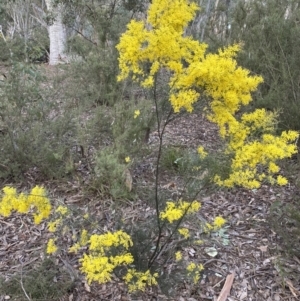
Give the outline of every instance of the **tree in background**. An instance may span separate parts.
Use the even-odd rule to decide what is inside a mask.
[[[47,55],[48,43],[48,39],[46,18],[44,1],[36,0],[17,0],[13,1],[3,0],[0,5],[1,26],[0,45],[1,49],[0,54],[0,60],[5,62],[6,60],[31,62],[43,59],[44,60]]]
[[[48,15],[51,15],[50,21],[47,27],[49,35],[50,44],[49,65],[54,65],[58,64],[62,60],[66,60],[66,51],[67,37],[66,28],[63,22],[64,6],[62,3],[55,4],[53,0],[45,0]]]

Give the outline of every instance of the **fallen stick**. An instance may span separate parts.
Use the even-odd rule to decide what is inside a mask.
[[[219,296],[217,299],[217,301],[226,301],[228,295],[229,295],[233,282],[235,275],[234,271],[233,273],[227,276],[226,279],[226,280]]]

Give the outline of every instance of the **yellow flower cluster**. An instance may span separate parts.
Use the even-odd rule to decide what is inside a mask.
[[[287,179],[280,175],[275,177],[273,175],[279,172],[279,167],[276,162],[281,159],[290,157],[297,152],[297,147],[295,143],[293,143],[298,137],[298,133],[294,131],[290,131],[286,132],[283,132],[279,137],[271,134],[262,134],[260,138],[244,142],[242,145],[236,145],[232,140],[229,142],[227,151],[233,153],[233,158],[231,162],[231,173],[227,179],[223,180],[218,176],[215,177],[215,181],[220,185],[230,187],[237,185],[252,189],[260,187],[262,181],[266,180],[272,184],[284,185],[287,184]],[[265,168],[261,168],[263,165]]]
[[[64,206],[61,205],[56,208],[55,212],[59,214],[59,217],[53,221],[48,222],[48,228],[49,232],[56,232],[57,230],[57,228],[61,223],[63,219],[63,215],[64,217],[68,212],[68,208],[65,206]]]
[[[119,59],[120,74],[117,80],[123,80],[131,74],[133,79],[139,82],[145,87],[153,87],[155,74],[162,68],[170,69],[173,74],[170,80],[170,88],[176,80],[185,74],[184,64],[193,62],[197,56],[198,61],[204,58],[204,53],[207,47],[206,45],[193,40],[189,37],[184,37],[184,30],[190,20],[192,20],[198,8],[195,3],[184,0],[154,0],[149,8],[147,21],[137,21],[133,20],[127,25],[127,30],[121,37],[120,42],[117,47],[120,54]],[[178,91],[178,87],[174,86],[170,95],[170,99],[175,111],[179,111],[182,106],[190,112],[192,109],[192,105],[197,99],[199,95],[194,89],[190,89],[190,86]],[[150,71],[145,71],[145,63],[150,64]]]
[[[134,113],[134,119],[136,119],[140,114],[140,110],[135,110]]]
[[[47,219],[51,212],[51,207],[50,200],[46,196],[46,192],[44,188],[39,186],[34,187],[28,195],[22,193],[18,195],[16,189],[11,187],[7,186],[3,188],[3,193],[4,193],[0,202],[0,214],[6,217],[10,216],[11,212],[15,211],[19,213],[28,213],[31,208],[34,208],[34,212],[33,215],[35,224],[39,224],[43,219]]]
[[[126,233],[120,230],[113,233],[109,232],[101,235],[93,234],[88,241],[89,245],[90,255],[84,254],[80,261],[82,265],[80,269],[82,272],[86,274],[86,277],[89,283],[96,281],[100,283],[105,283],[111,280],[112,274],[116,267],[124,264],[127,265],[133,263],[134,260],[132,255],[130,253],[126,252],[131,245],[133,244],[130,236]],[[109,256],[110,250],[113,247],[118,248],[123,247],[125,251],[122,251],[121,255]]]
[[[128,269],[127,273],[123,278],[128,287],[129,292],[133,292],[139,290],[144,291],[147,285],[149,286],[153,285],[157,285],[157,281],[156,278],[158,277],[158,273],[150,274],[152,273],[148,270],[145,272],[139,272],[134,269]]]
[[[65,206],[60,205],[60,206],[57,207],[55,211],[56,212],[63,216],[67,214],[68,212],[68,208]]]
[[[216,217],[215,218],[213,224],[215,230],[220,229],[226,222],[226,221],[223,217],[219,216],[218,216]]]
[[[198,153],[201,158],[205,158],[207,156],[207,152],[204,150],[203,146],[199,146],[197,150]]]
[[[216,231],[223,227],[223,226],[226,222],[226,221],[223,217],[219,216],[216,216],[212,224],[208,223],[205,223],[204,227],[204,231],[208,233],[208,232],[212,231]]]
[[[179,251],[178,250],[175,254],[175,260],[177,261],[181,261],[182,259],[182,253]]]
[[[188,239],[190,236],[189,229],[185,228],[179,228],[178,231],[185,239]]]
[[[111,280],[113,271],[119,266],[132,264],[134,260],[132,254],[127,251],[133,244],[131,238],[128,234],[122,231],[110,232],[101,235],[93,234],[88,240],[87,232],[84,230],[81,235],[80,243],[76,244],[72,247],[73,251],[78,251],[76,245],[81,246],[88,243],[90,254],[84,254],[80,260],[81,264],[80,270],[85,274],[89,283],[96,281],[100,283],[105,283]],[[123,278],[128,287],[129,291],[131,292],[139,290],[144,290],[147,285],[156,285],[157,283],[156,279],[159,275],[157,273],[151,274],[149,270],[145,272],[140,272],[133,269],[128,269],[126,274]]]
[[[48,228],[49,232],[56,232],[57,228],[61,222],[62,220],[63,219],[59,218],[53,221],[48,222]]]
[[[204,268],[202,264],[198,264],[198,265],[192,262],[186,268],[188,272],[188,276],[192,277],[194,284],[195,284],[199,281],[200,277],[200,272],[205,269]]]
[[[215,182],[220,185],[230,187],[237,185],[252,189],[260,187],[262,181],[267,180],[272,184],[285,185],[288,181],[283,177],[279,175],[276,180],[273,175],[279,172],[279,167],[276,162],[281,159],[290,157],[297,152],[297,148],[294,142],[298,137],[298,133],[294,131],[283,132],[279,137],[274,135],[276,120],[277,115],[264,109],[258,109],[253,112],[243,114],[239,119],[235,115],[242,105],[248,104],[251,98],[244,99],[241,97],[232,96],[226,97],[213,98],[211,105],[211,114],[207,117],[219,126],[220,136],[227,140],[227,146],[226,153],[232,156],[231,167],[231,173],[228,178],[224,180],[217,176],[215,178]],[[249,90],[253,90],[254,86]]]
[[[200,209],[201,205],[198,201],[194,201],[191,203],[180,200],[176,203],[172,202],[167,202],[167,206],[166,206],[165,210],[160,213],[160,217],[163,221],[163,219],[167,219],[169,223],[173,223],[173,222],[178,220],[184,216],[186,214],[190,214],[196,212]]]
[[[130,75],[144,87],[152,87],[154,83],[154,75],[162,68],[169,69],[172,75],[169,82],[170,90],[170,100],[175,112],[179,112],[182,107],[191,113],[193,109],[192,105],[199,99],[199,88],[205,89],[205,93],[217,102],[224,98],[226,104],[232,107],[238,107],[240,102],[247,104],[251,99],[250,92],[256,89],[257,85],[262,81],[261,77],[250,77],[249,71],[238,67],[234,57],[240,48],[239,44],[221,50],[216,54],[205,55],[207,45],[199,42],[185,35],[185,28],[192,19],[199,8],[194,2],[185,0],[154,0],[149,8],[147,20],[143,21],[130,21],[127,30],[122,36],[118,45],[120,73],[118,80],[123,80]],[[150,64],[150,71],[144,69],[145,63]]]
[[[47,244],[46,253],[48,254],[52,254],[56,252],[58,248],[57,247],[55,244],[55,240],[51,238],[51,240],[50,238]]]

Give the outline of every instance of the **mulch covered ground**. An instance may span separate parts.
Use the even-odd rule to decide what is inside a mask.
[[[284,257],[282,239],[272,229],[269,218],[270,208],[276,201],[293,202],[299,201],[299,189],[292,184],[283,188],[264,186],[256,190],[234,189],[227,190],[223,189],[201,199],[202,207],[196,218],[211,221],[214,216],[221,215],[227,220],[223,236],[214,235],[202,245],[184,247],[182,251],[185,258],[190,258],[203,264],[205,268],[201,280],[195,286],[181,281],[171,297],[166,296],[159,288],[151,288],[144,293],[136,296],[129,295],[123,283],[116,278],[111,283],[104,285],[94,284],[88,285],[78,270],[78,256],[67,252],[62,249],[60,253],[52,258],[53,285],[64,291],[64,295],[56,298],[44,297],[39,300],[79,300],[174,300],[185,301],[206,300],[230,301],[237,300],[262,301],[300,300],[300,258],[294,256]],[[50,236],[44,223],[38,226],[34,225],[30,216],[12,214],[9,218],[0,217],[0,274],[7,281],[17,274],[25,275],[38,267],[45,258],[45,244]],[[190,148],[195,148],[199,145],[203,145],[212,150],[216,149],[219,144],[218,135],[215,127],[200,116],[193,114],[187,117],[183,117],[167,127],[165,144],[185,145]],[[115,221],[120,216],[111,200],[87,199],[80,191],[80,185],[75,181],[70,183],[65,197],[56,189],[49,190],[52,198],[79,208],[79,214],[84,214],[84,208],[89,207],[98,219],[101,229],[112,229]],[[122,206],[123,215],[129,220],[142,218],[155,212],[141,200],[133,202],[125,202]],[[151,174],[153,178],[153,158],[147,157],[136,169],[131,171],[134,180],[133,185],[144,183],[151,186]],[[161,185],[162,189],[180,190],[180,179],[170,176],[163,179]],[[21,300],[20,297],[13,299],[13,295],[5,291],[5,285],[1,285],[0,300]],[[19,283],[23,293],[23,300],[31,300],[22,282],[19,277]],[[150,136],[149,146],[155,146],[158,137],[154,131]],[[65,239],[66,246],[72,244],[71,238],[74,233],[70,233]],[[191,221],[185,225],[196,231],[195,224]],[[228,296],[224,294],[226,288]],[[294,239],[299,241],[299,236]]]

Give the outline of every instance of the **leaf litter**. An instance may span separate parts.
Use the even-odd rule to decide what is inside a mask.
[[[257,190],[235,189],[224,189],[210,194],[203,198],[199,218],[208,220],[212,217],[222,215],[227,221],[225,235],[212,238],[207,244],[194,246],[183,250],[183,258],[192,257],[205,266],[201,279],[197,285],[191,285],[184,282],[178,283],[175,296],[171,298],[163,294],[159,288],[150,289],[136,297],[129,295],[124,284],[115,277],[111,283],[103,285],[93,283],[89,285],[81,274],[76,272],[78,268],[78,256],[61,249],[61,255],[55,257],[56,272],[57,276],[53,278],[53,282],[60,282],[65,278],[75,284],[58,299],[60,300],[78,301],[109,300],[185,300],[189,301],[202,300],[227,301],[242,300],[257,301],[298,300],[300,295],[300,260],[296,257],[284,257],[280,238],[271,228],[268,222],[268,217],[271,205],[278,199],[292,202],[295,195],[299,194],[299,189],[291,184],[283,188],[264,186]],[[19,273],[31,270],[45,260],[45,245],[49,237],[45,223],[35,226],[29,216],[12,214],[9,218],[0,217],[0,275],[7,281]],[[194,150],[201,144],[213,152],[220,144],[215,126],[203,119],[202,115],[192,114],[176,120],[176,127],[172,123],[168,125],[165,140],[165,145],[178,144]],[[53,197],[63,197],[66,203],[81,207],[89,206],[99,218],[99,227],[112,230],[118,214],[113,208],[112,200],[100,200],[88,197],[80,191],[80,184],[75,181],[60,189],[52,183],[45,183]],[[136,185],[151,185],[153,177],[153,157],[149,156],[134,169],[130,170],[130,189]],[[128,201],[122,205],[123,214],[129,222],[140,223],[155,212],[141,200],[133,202]],[[179,177],[164,174],[161,181],[161,187],[179,194],[183,188]],[[155,148],[157,134],[153,131],[149,138],[149,145]],[[0,291],[0,301],[12,299],[9,295]],[[207,252],[209,248],[214,251],[213,257]],[[185,223],[193,230],[193,224]]]

